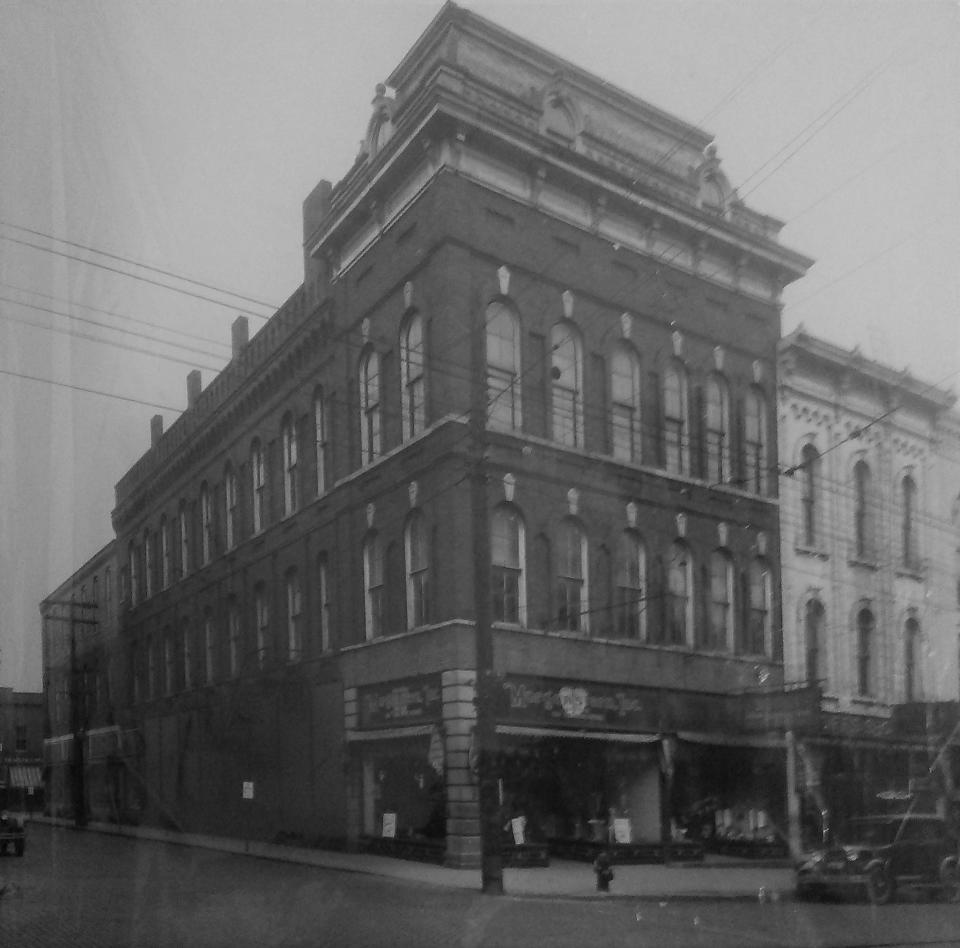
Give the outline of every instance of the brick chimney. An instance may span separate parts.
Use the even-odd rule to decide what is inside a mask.
[[[330,211],[330,201],[332,186],[330,182],[322,179],[303,202],[303,228],[304,242],[306,243]]]
[[[232,325],[231,331],[232,353],[232,358],[237,358],[249,342],[249,325],[247,317],[241,315],[236,318]]]
[[[201,376],[200,370],[196,369],[187,374],[187,405],[188,409],[195,407],[200,395],[202,389]]]
[[[156,447],[160,441],[163,433],[163,416],[159,414],[152,416],[150,424],[151,442],[151,447]]]

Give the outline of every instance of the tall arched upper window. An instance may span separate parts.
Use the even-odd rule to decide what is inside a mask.
[[[224,501],[225,545],[227,550],[232,550],[238,542],[239,530],[239,522],[237,476],[229,460],[224,469]]]
[[[727,649],[733,646],[733,601],[734,587],[732,558],[726,550],[719,549],[712,553],[710,561],[710,613],[708,618],[707,635],[703,644],[708,649]]]
[[[381,431],[380,361],[376,350],[368,348],[361,358],[359,375],[360,391],[361,455],[363,464],[369,464],[379,456],[382,450]]]
[[[751,386],[747,393],[744,404],[744,488],[758,494],[766,494],[768,490],[768,482],[767,469],[769,464],[767,442],[767,409],[765,396],[757,386]]]
[[[566,631],[589,631],[588,617],[587,552],[586,538],[578,525],[573,520],[563,520],[560,525],[557,542],[557,621],[559,629]]]
[[[823,656],[823,650],[825,646],[825,609],[820,600],[814,598],[807,601],[805,608],[804,623],[806,658],[806,679],[808,683],[813,684],[824,682],[826,677],[826,667]]]
[[[260,439],[258,438],[253,440],[250,451],[250,460],[252,491],[252,530],[254,534],[261,532],[265,525],[266,505],[265,501],[266,487],[266,476],[264,454]]]
[[[213,517],[211,491],[205,481],[201,486],[200,491],[201,535],[201,556],[203,565],[210,563],[212,557],[213,539]]]
[[[185,577],[189,573],[191,564],[190,549],[190,520],[188,506],[186,500],[181,500],[178,511],[179,558],[180,578]]]
[[[319,602],[319,616],[320,648],[321,652],[327,652],[332,648],[331,637],[331,612],[328,557],[326,553],[321,553],[317,559],[317,594]]]
[[[425,363],[423,321],[419,313],[413,312],[407,319],[402,329],[400,341],[401,367],[401,398],[403,439],[407,440],[416,436],[424,430],[425,422],[425,383],[424,379]]]
[[[287,661],[297,661],[302,657],[303,645],[302,622],[302,600],[299,576],[295,568],[287,572],[285,577],[286,595],[287,643]]]
[[[520,323],[515,313],[505,302],[495,301],[488,305],[486,312],[486,349],[488,420],[491,427],[500,430],[518,430],[522,427],[520,369]]]
[[[213,684],[216,672],[215,663],[215,650],[216,646],[214,630],[214,622],[211,610],[207,609],[204,614],[203,629],[204,669],[204,684]]]
[[[363,559],[365,598],[365,632],[367,640],[371,640],[384,634],[384,613],[385,601],[383,545],[380,536],[372,532],[366,539],[363,549]]]
[[[714,373],[708,378],[706,388],[706,452],[707,464],[706,479],[712,483],[721,484],[728,482],[731,478],[730,457],[730,403],[728,387],[726,381],[721,375]]]
[[[801,481],[802,531],[802,545],[808,548],[815,548],[819,541],[820,497],[820,455],[814,445],[808,443],[802,449],[799,470]]]
[[[690,643],[693,624],[693,570],[690,552],[684,543],[677,541],[672,547],[668,570],[665,641],[669,644],[685,645]]]
[[[154,594],[154,572],[155,568],[154,557],[154,538],[149,529],[145,529],[143,537],[144,561],[144,576],[145,598],[149,599]]]
[[[423,625],[429,621],[429,563],[428,546],[425,521],[422,512],[413,511],[407,521],[405,532],[406,587],[407,605],[407,623],[409,628],[415,628]]]
[[[911,702],[918,700],[920,696],[919,654],[920,640],[920,626],[918,620],[912,616],[906,620],[904,628],[904,701]]]
[[[873,659],[875,619],[872,611],[868,608],[862,608],[857,615],[857,677],[858,693],[863,696],[869,696],[873,689]]]
[[[854,514],[855,556],[860,559],[869,559],[873,554],[873,532],[871,498],[871,475],[870,468],[864,460],[859,460],[855,465],[853,470],[854,488]]]
[[[181,624],[180,638],[182,665],[182,682],[183,690],[190,690],[193,686],[193,664],[194,660],[193,647],[193,632],[188,619],[184,618]]]
[[[756,655],[770,655],[772,644],[772,584],[770,568],[766,561],[757,557],[751,562],[748,577],[749,606],[748,621],[744,646],[746,653]]]
[[[910,474],[903,477],[901,485],[901,505],[902,521],[901,525],[902,541],[902,564],[908,568],[915,568],[918,562],[916,535],[916,500],[917,492],[916,483]]]
[[[237,677],[240,673],[243,657],[242,652],[243,648],[240,613],[236,598],[229,599],[227,615],[229,646],[229,668],[231,677]]]
[[[624,638],[646,640],[646,559],[644,545],[635,530],[627,530],[620,535],[616,568],[616,627],[618,636]]]
[[[663,379],[663,439],[665,468],[669,473],[680,474],[689,474],[688,401],[688,388],[686,371],[680,363],[673,361],[666,366]]]
[[[139,600],[139,552],[135,543],[131,540],[128,545],[128,569],[130,593],[129,600],[130,607],[136,606]]]
[[[564,322],[554,325],[551,331],[551,414],[553,439],[561,444],[574,447],[583,447],[583,380],[582,347],[579,331],[571,322]]]
[[[326,489],[327,439],[327,426],[326,403],[323,387],[317,387],[314,393],[314,427],[315,447],[316,491],[318,497],[322,495]]]
[[[269,643],[270,610],[266,587],[263,583],[259,583],[254,589],[254,615],[256,635],[256,642],[257,664],[261,670],[266,666]]]
[[[171,551],[170,524],[165,516],[161,518],[159,535],[160,539],[161,583],[161,589],[167,589],[170,585],[172,576],[171,561],[172,552]]]
[[[282,422],[281,427],[283,458],[283,494],[284,516],[288,516],[295,512],[298,506],[298,473],[299,449],[296,422],[291,414],[286,414]]]
[[[517,511],[510,507],[498,507],[493,513],[491,523],[491,590],[492,604],[491,617],[493,621],[521,625],[525,625],[525,613],[526,597],[524,570],[525,551],[524,546],[525,537],[523,523]]]
[[[638,463],[641,459],[641,399],[639,358],[632,347],[624,343],[618,346],[613,352],[610,365],[611,389],[611,399],[612,453],[615,459]]]

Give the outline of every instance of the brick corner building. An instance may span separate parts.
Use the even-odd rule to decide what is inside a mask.
[[[771,838],[786,821],[775,378],[782,286],[802,276],[812,262],[778,243],[779,222],[744,205],[728,182],[709,135],[449,2],[375,93],[362,151],[340,183],[320,182],[304,203],[304,282],[255,337],[237,320],[231,364],[207,387],[191,374],[186,411],[165,432],[157,419],[150,449],[118,483],[113,521],[122,577],[117,727],[134,736],[122,760],[143,779],[137,819],[197,832],[368,848],[470,867],[481,861],[477,750],[488,755],[510,859],[547,848],[578,856],[613,838],[636,858],[659,858],[685,834],[710,842],[717,832]],[[479,749],[476,732],[478,661],[489,688],[480,708],[490,732]]]

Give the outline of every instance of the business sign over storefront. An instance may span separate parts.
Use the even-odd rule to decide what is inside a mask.
[[[657,730],[659,714],[656,690],[591,682],[582,682],[521,676],[508,676],[502,680],[503,693],[498,716],[502,720],[513,724],[595,727],[632,731]]]
[[[441,720],[442,715],[442,692],[439,674],[396,681],[358,688],[358,708],[359,728],[366,729],[415,725]]]

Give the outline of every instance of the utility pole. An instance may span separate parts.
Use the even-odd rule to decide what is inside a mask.
[[[96,602],[76,602],[72,600],[46,600],[46,606],[65,606],[69,611],[69,619],[65,620],[62,616],[44,616],[49,621],[69,621],[69,678],[70,728],[72,736],[71,781],[71,798],[75,826],[82,829],[87,823],[86,807],[85,768],[84,748],[86,721],[82,706],[83,695],[81,685],[82,672],[77,659],[77,626],[98,626],[98,620],[85,618],[82,614],[86,609],[97,610]],[[81,617],[76,616],[77,609],[81,610]]]
[[[497,767],[496,696],[490,598],[490,545],[485,456],[487,400],[486,369],[486,323],[484,306],[475,306],[473,341],[472,345],[473,383],[470,426],[471,432],[471,505],[473,532],[475,639],[476,643],[475,741],[478,769],[482,893],[502,896],[503,884],[499,787]]]

